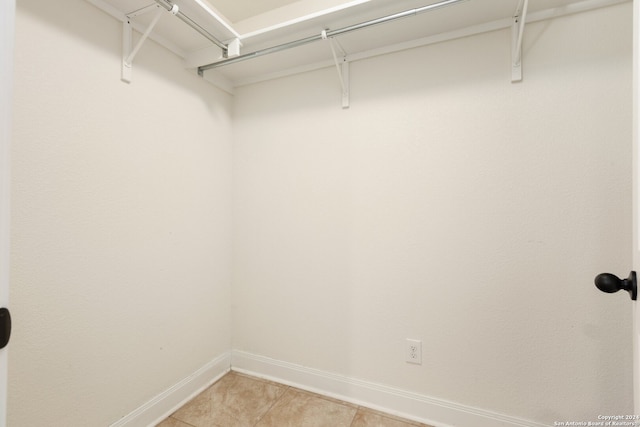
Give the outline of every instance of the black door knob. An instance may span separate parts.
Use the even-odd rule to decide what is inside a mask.
[[[0,349],[4,348],[8,343],[10,338],[12,325],[11,322],[11,318],[9,310],[6,308],[0,308]]]
[[[629,292],[632,300],[637,300],[637,284],[636,273],[635,271],[631,271],[627,279],[621,279],[614,275],[609,273],[603,273],[596,276],[595,281],[596,287],[603,292],[610,293],[614,293],[620,290],[625,290]]]

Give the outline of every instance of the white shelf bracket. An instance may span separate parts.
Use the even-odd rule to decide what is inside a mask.
[[[513,83],[522,81],[522,45],[529,0],[520,0],[513,18],[512,31],[512,76],[511,81]]]
[[[350,75],[349,63],[347,60],[346,54],[338,42],[331,38],[327,37],[327,33],[324,29],[321,34],[324,40],[328,40],[336,67],[341,86],[342,94],[342,108],[347,110],[350,106]],[[339,60],[336,51],[336,47],[334,43],[336,44],[342,56],[342,60]]]
[[[341,72],[342,88],[342,108],[347,110],[350,106],[350,65],[348,61],[347,61],[345,57],[341,65],[341,69],[342,73]]]
[[[127,64],[126,59],[129,55],[132,49],[132,26],[129,20],[127,18],[123,23],[123,42],[121,72],[121,79],[123,82],[130,83],[131,81],[132,74],[131,63]]]
[[[131,83],[132,69],[132,62],[140,49],[160,19],[164,11],[160,6],[155,6],[156,13],[152,21],[145,31],[135,47],[132,48],[133,32],[132,26],[130,21],[133,16],[136,16],[149,10],[149,8],[145,8],[144,10],[133,12],[127,16],[126,20],[123,24],[123,48],[122,67],[121,80],[127,83]],[[177,5],[174,5],[170,12],[175,15],[179,10]]]

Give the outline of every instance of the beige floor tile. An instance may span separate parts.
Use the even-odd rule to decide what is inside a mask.
[[[357,408],[351,405],[337,403],[336,401],[324,399],[313,394],[290,388],[276,403],[259,422],[255,427],[349,427],[356,413]]]
[[[429,426],[365,408],[324,396],[235,372],[231,372],[177,411],[169,418],[156,427],[429,427]]]
[[[294,387],[291,388],[301,393],[303,393],[332,402],[340,404],[346,406],[358,409],[360,407],[359,406],[351,403],[327,396],[300,389],[298,389]]]
[[[224,377],[204,392],[173,414],[172,417],[197,427],[252,427],[286,391],[287,387],[237,374],[232,372]]]
[[[350,427],[417,427],[415,426],[424,427],[430,427],[426,425],[403,419],[379,412],[362,408],[358,410],[358,411]]]
[[[156,426],[157,427],[192,427],[192,426],[176,419],[171,417],[170,417],[165,420]]]

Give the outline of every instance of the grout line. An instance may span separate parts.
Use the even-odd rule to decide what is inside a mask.
[[[197,427],[190,423],[186,422],[172,416],[172,415],[167,418],[167,419],[171,418],[178,421],[179,422],[183,424],[187,425],[191,427]]]
[[[279,385],[279,387],[284,387],[284,390],[282,394],[276,399],[273,402],[266,410],[256,421],[256,423],[252,427],[256,427],[269,412],[283,397],[289,390],[292,387],[284,385]],[[247,376],[249,378],[270,384],[274,383],[273,382],[269,382],[255,377]]]
[[[284,386],[285,388],[282,394],[275,400],[274,401],[260,418],[256,424],[257,425],[272,409],[289,391],[292,388],[289,386]]]
[[[350,424],[348,425],[351,427],[353,427],[354,424],[358,413],[359,412],[361,407],[359,406],[357,406],[354,414]]]

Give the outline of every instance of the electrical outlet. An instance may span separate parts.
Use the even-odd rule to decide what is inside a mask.
[[[410,339],[406,339],[406,362],[414,364],[422,364],[422,342],[419,340]]]

